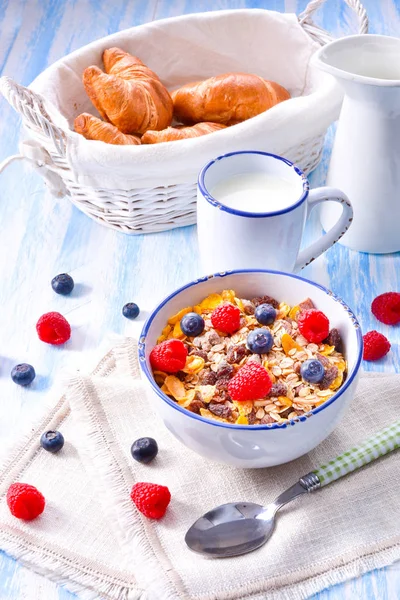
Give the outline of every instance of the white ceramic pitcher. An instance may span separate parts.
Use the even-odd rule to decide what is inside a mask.
[[[400,39],[378,35],[355,35],[332,42],[319,50],[313,57],[314,64],[335,77],[344,90],[345,95],[334,142],[327,180],[327,185],[341,188],[350,199],[354,212],[354,220],[350,229],[339,242],[358,251],[374,253],[386,253],[400,251]],[[339,208],[335,205],[326,203],[321,210],[321,221],[325,230],[329,230],[333,223],[337,221]]]

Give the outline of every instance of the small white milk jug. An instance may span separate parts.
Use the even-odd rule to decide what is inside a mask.
[[[353,224],[339,243],[359,251],[373,253],[387,253],[400,251],[400,39],[381,35],[356,35],[332,42],[319,50],[313,57],[314,64],[336,78],[344,90],[345,95],[336,133],[327,179],[327,185],[340,188],[350,199],[354,212]],[[337,220],[340,207],[332,203],[326,203],[321,209],[321,223],[327,231]]]

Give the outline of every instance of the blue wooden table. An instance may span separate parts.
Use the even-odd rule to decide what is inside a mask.
[[[198,265],[195,227],[190,227],[154,235],[131,237],[116,233],[94,223],[65,200],[57,201],[48,194],[40,177],[18,163],[10,166],[0,178],[0,435],[3,449],[17,437],[23,426],[39,412],[48,393],[55,394],[62,372],[75,368],[87,353],[98,350],[108,333],[136,335],[151,307],[173,289],[201,274]],[[0,0],[0,71],[26,86],[51,63],[68,53],[96,39],[124,28],[152,20],[185,13],[229,8],[258,7],[298,13],[305,8],[307,0],[95,0]],[[386,291],[400,291],[400,255],[374,256],[356,253],[338,245],[306,269],[304,275],[330,287],[350,305],[359,317],[365,331],[377,328],[390,338],[393,350],[382,362],[364,365],[366,369],[397,371],[400,364],[400,329],[379,324],[370,314],[370,303],[375,296]],[[66,590],[31,574],[2,552],[0,556],[0,600],[37,599],[43,600],[70,599],[75,597]],[[363,599],[396,600],[400,597],[400,566],[394,565],[325,591],[315,596],[315,600]],[[40,314],[54,309],[67,316],[73,326],[73,337],[67,349],[50,347],[39,342],[35,333],[35,323]],[[400,32],[400,0],[364,0],[370,19],[370,32],[399,36]],[[338,37],[354,31],[354,23],[341,0],[328,0],[316,17],[316,22]],[[18,117],[2,98],[0,104],[0,161],[17,151],[20,123]],[[9,377],[11,367],[20,361],[34,364],[38,375],[31,389],[18,388]],[[56,296],[50,286],[51,277],[61,272],[70,272],[77,284],[71,297]],[[328,134],[323,161],[311,176],[313,187],[324,183],[334,128]],[[127,301],[136,301],[143,310],[138,322],[132,323],[122,317],[121,308]],[[307,230],[307,242],[320,235],[320,226],[315,215]]]

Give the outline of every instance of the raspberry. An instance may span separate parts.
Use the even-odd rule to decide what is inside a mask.
[[[232,334],[240,328],[240,324],[241,314],[239,308],[229,303],[225,303],[220,305],[214,309],[211,315],[211,321],[214,328],[220,331],[225,333]]]
[[[243,366],[229,382],[228,387],[229,394],[233,400],[240,401],[248,401],[260,399],[266,397],[270,391],[272,386],[272,382],[266,369],[258,363],[250,362]]]
[[[185,367],[188,351],[182,341],[175,339],[170,339],[162,342],[154,347],[150,354],[150,362],[153,369],[163,371],[169,373],[175,373],[184,368]]]
[[[71,335],[71,327],[67,320],[58,312],[49,312],[40,317],[36,325],[36,329],[40,340],[49,344],[55,345],[59,345],[63,344],[69,340]]]
[[[142,514],[149,518],[158,519],[162,517],[165,513],[168,505],[171,499],[171,495],[168,487],[150,483],[140,482],[135,484],[132,488],[130,496],[135,505]]]
[[[378,360],[386,355],[389,351],[391,347],[390,343],[384,335],[374,330],[365,334],[363,337],[364,344],[363,359],[367,361],[373,361]]]
[[[383,323],[391,325],[396,324],[400,322],[400,293],[396,292],[387,292],[376,297],[371,304],[371,311],[376,318]]]
[[[325,314],[318,310],[314,309],[310,309],[301,312],[298,318],[298,326],[301,334],[311,343],[320,343],[329,335],[329,321]]]
[[[7,492],[7,503],[10,510],[11,514],[17,518],[29,521],[34,519],[42,513],[45,507],[45,498],[35,486],[23,483],[12,483]]]

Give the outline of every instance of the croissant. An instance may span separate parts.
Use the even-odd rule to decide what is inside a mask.
[[[191,126],[187,126],[169,127],[161,131],[155,131],[149,130],[142,136],[141,141],[142,144],[152,144],[185,139],[199,137],[227,127],[225,125],[208,122],[204,122]]]
[[[243,73],[230,73],[214,77],[201,82],[189,83],[171,93],[174,105],[174,114],[177,120],[186,124],[191,124],[206,121],[231,125],[246,120],[259,114],[279,103],[290,98],[289,92],[277,83],[265,80],[256,75]]]
[[[139,145],[141,142],[139,137],[132,135],[122,134],[114,125],[102,121],[96,117],[88,113],[84,113],[75,118],[74,124],[74,128],[76,132],[82,134],[87,140],[97,140],[116,145]]]
[[[122,132],[127,134],[144,133],[147,129],[162,130],[169,126],[172,120],[173,106],[171,97],[157,75],[147,67],[137,58],[118,48],[112,48],[104,51],[103,58],[105,73],[96,66],[87,67],[83,74],[83,84],[90,99],[104,120],[112,123]]]

